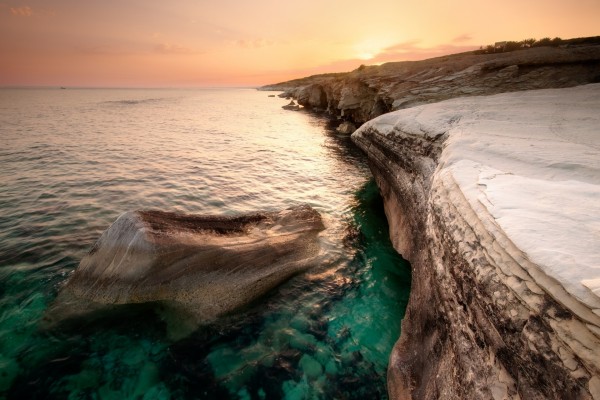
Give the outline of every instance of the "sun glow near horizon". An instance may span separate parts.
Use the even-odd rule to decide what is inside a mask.
[[[0,85],[111,86],[189,87],[194,86],[253,86],[277,82],[318,73],[350,71],[362,64],[379,64],[389,61],[416,60],[470,50],[498,41],[561,36],[567,38],[598,35],[597,18],[600,13],[600,3],[593,0],[581,0],[576,7],[561,0],[544,1],[536,0],[523,4],[513,0],[505,1],[501,7],[489,1],[475,3],[459,0],[447,5],[425,0],[417,4],[392,0],[377,0],[367,5],[357,1],[323,3],[311,0],[300,3],[283,3],[276,0],[259,0],[247,3],[234,0],[223,0],[217,4],[183,0],[173,4],[156,1],[131,0],[115,3],[26,0],[0,1]]]
[[[356,51],[352,55],[356,58],[362,60],[370,60],[374,59],[377,55],[383,53],[385,49],[389,47],[398,42],[396,38],[392,38],[387,40],[379,38],[367,38],[356,43],[352,48]]]

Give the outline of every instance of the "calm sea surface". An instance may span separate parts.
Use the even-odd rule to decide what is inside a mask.
[[[255,90],[65,90],[1,89],[0,94],[0,398],[139,399],[241,398],[245,399],[386,398],[385,377],[389,353],[400,332],[400,323],[409,294],[410,266],[391,249],[380,198],[363,157],[346,136],[335,134],[326,120],[307,113],[281,110],[286,101]],[[75,327],[45,331],[38,324],[58,291],[99,236],[123,211],[145,209],[226,215],[259,210],[277,210],[306,202],[322,213],[328,229],[323,234],[332,262],[295,277],[254,305],[177,341],[168,340],[164,323],[151,309],[126,307],[97,321],[82,321]]]

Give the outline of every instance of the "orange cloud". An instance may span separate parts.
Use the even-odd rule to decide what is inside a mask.
[[[135,54],[135,52],[130,50],[120,49],[113,46],[107,45],[82,45],[74,47],[74,53],[78,54],[90,56],[113,56],[118,55],[118,56]]]
[[[252,40],[240,39],[232,42],[236,45],[243,48],[260,48],[273,45],[277,43],[276,42],[269,40],[261,38],[257,39],[250,39]]]
[[[452,44],[452,42],[432,47],[419,47],[420,40],[413,40],[396,44],[388,47],[370,59],[366,60],[358,58],[346,59],[315,67],[281,71],[270,71],[263,74],[257,74],[251,77],[256,81],[266,84],[288,80],[316,74],[336,72],[346,72],[351,71],[357,68],[362,64],[370,65],[381,64],[386,62],[409,61],[415,61],[452,54],[475,50],[478,46],[461,46]]]
[[[421,60],[429,58],[475,50],[478,46],[468,45],[455,45],[456,39],[460,41],[468,40],[467,35],[463,35],[447,43],[432,47],[420,47],[416,45],[421,41],[415,40],[401,43],[388,47],[368,61],[370,63],[379,63],[395,61]]]
[[[11,7],[10,10],[12,14],[12,15],[25,17],[29,17],[33,15],[33,12],[30,6],[23,6],[21,7]]]
[[[203,53],[177,44],[163,43],[154,45],[154,52],[161,54],[189,54],[187,55],[196,54],[201,54]]]
[[[450,42],[455,43],[459,43],[468,41],[472,40],[472,36],[468,34],[463,34],[461,35],[456,37]]]

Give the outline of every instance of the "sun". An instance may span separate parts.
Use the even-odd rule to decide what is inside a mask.
[[[380,38],[367,38],[369,39],[364,39],[354,45],[353,48],[354,57],[355,57],[361,60],[371,60],[381,53],[385,48],[387,44],[385,40]]]
[[[375,57],[375,54],[371,52],[365,52],[357,54],[357,58],[363,60],[369,60]]]

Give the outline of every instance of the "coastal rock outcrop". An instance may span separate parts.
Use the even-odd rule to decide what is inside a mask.
[[[503,53],[483,54],[469,52],[419,61],[391,62],[376,66],[362,66],[351,72],[345,73],[317,75],[262,87],[261,90],[283,90],[285,97],[294,97],[304,107],[322,109],[334,116],[341,116],[358,125],[387,112],[462,96],[487,95],[505,92],[547,88],[570,87],[590,83],[600,82],[600,37],[581,40],[565,41],[566,45],[559,47],[538,47]]]
[[[292,100],[286,105],[282,106],[282,108],[287,110],[298,111],[300,108],[301,107],[297,104],[296,104],[294,100]]]
[[[336,132],[343,134],[352,134],[355,130],[356,132],[356,127],[353,123],[348,121],[344,121],[336,128]]]
[[[536,90],[481,97],[460,98],[393,112],[369,121],[352,135],[354,142],[368,154],[370,167],[383,194],[393,245],[413,265],[411,295],[400,338],[393,349],[388,370],[388,388],[391,399],[600,399],[600,202],[600,83],[565,89]]]
[[[318,264],[322,257],[318,233],[325,228],[319,213],[307,205],[276,212],[259,213],[232,217],[218,216],[187,215],[157,211],[125,212],[106,230],[61,290],[46,319],[50,323],[81,316],[109,305],[147,303],[158,303],[163,307],[185,316],[186,323],[192,327],[245,306],[296,274]]]
[[[312,84],[303,87],[299,89],[296,93],[296,97],[299,104],[307,108],[312,109],[321,109],[326,110],[328,104],[326,94],[321,85],[316,84]]]

